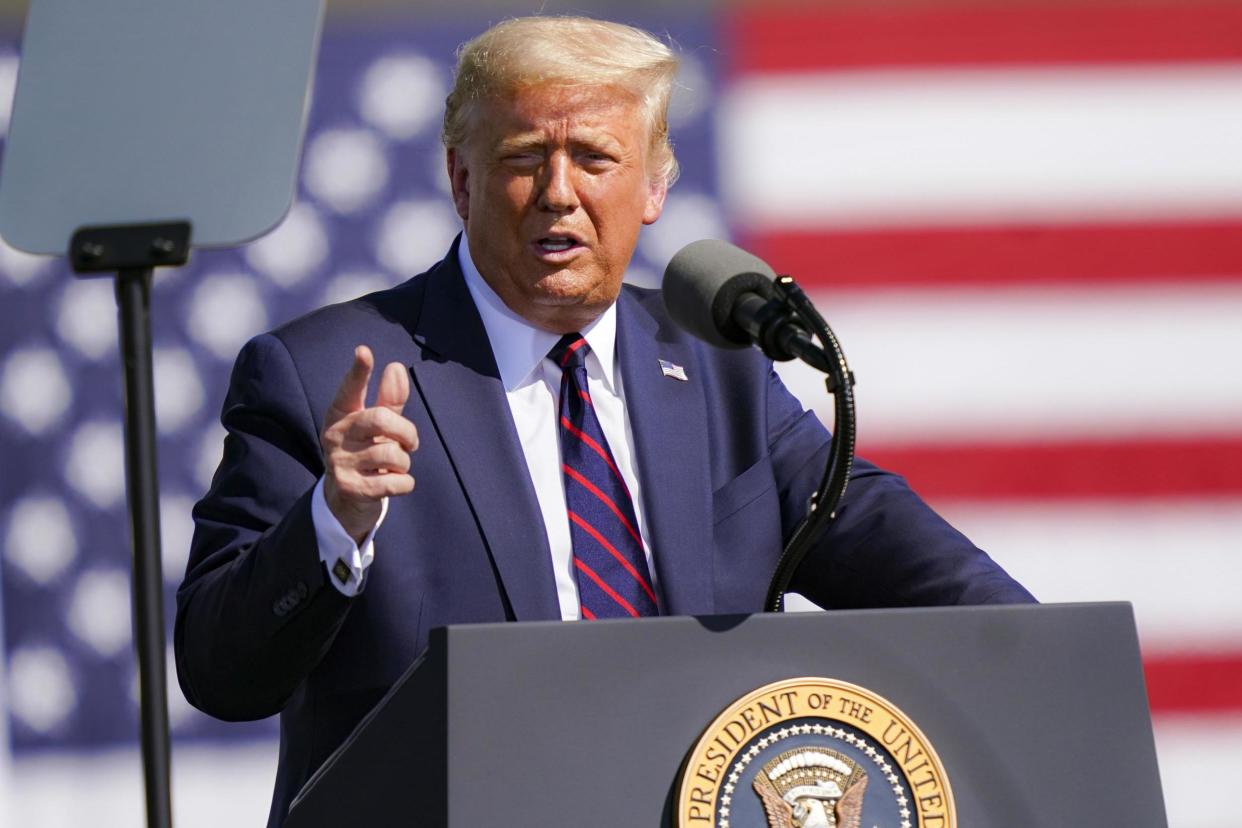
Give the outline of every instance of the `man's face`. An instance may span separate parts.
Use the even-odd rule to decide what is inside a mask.
[[[481,102],[472,115],[470,133],[465,145],[448,151],[448,164],[456,209],[465,222],[471,256],[483,277],[509,308],[540,328],[558,333],[579,330],[616,300],[642,224],[652,224],[661,214],[666,188],[648,178],[648,130],[636,98],[613,87],[542,86],[521,90],[508,99]]]

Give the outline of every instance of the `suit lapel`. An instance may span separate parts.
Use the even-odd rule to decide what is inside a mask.
[[[693,352],[684,340],[670,336],[640,302],[624,290],[618,304],[618,346],[627,412],[630,420],[656,570],[667,614],[708,614],[714,612],[711,494],[705,399],[701,376],[696,376]],[[665,376],[660,359],[685,368],[687,382]],[[645,301],[659,302],[658,296],[650,295]]]
[[[486,332],[461,275],[454,246],[446,260],[428,274],[419,318],[412,321],[414,338],[422,348],[412,367],[413,380],[454,468],[480,528],[516,620],[558,619],[560,615],[548,543],[536,495],[533,489]]]

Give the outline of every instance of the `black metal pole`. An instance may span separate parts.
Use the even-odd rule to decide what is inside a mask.
[[[171,828],[170,751],[165,658],[162,568],[160,554],[152,341],[149,308],[152,268],[120,269],[116,278],[120,341],[126,390],[126,474],[133,550],[132,565],[133,622],[139,674],[141,734],[146,800],[147,825],[151,828]]]
[[[765,611],[783,613],[785,593],[798,567],[825,528],[836,516],[836,509],[847,487],[853,463],[856,434],[856,416],[853,389],[854,380],[836,336],[799,286],[788,276],[778,276],[774,283],[778,294],[819,340],[823,350],[823,358],[811,363],[828,373],[826,389],[834,398],[834,426],[830,437],[829,460],[819,487],[812,497],[808,513],[792,534],[780,557],[765,600]]]

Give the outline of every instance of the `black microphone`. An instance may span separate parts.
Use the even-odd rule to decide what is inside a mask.
[[[776,274],[767,263],[750,253],[724,241],[705,239],[688,244],[672,258],[665,270],[663,281],[663,300],[672,319],[692,335],[718,347],[743,348],[756,344],[771,360],[786,361],[798,357],[824,372],[830,371],[827,355],[811,341],[810,334],[775,290]]]

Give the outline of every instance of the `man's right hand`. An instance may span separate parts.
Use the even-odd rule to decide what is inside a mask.
[[[411,462],[410,453],[418,448],[417,428],[401,414],[410,392],[408,369],[396,361],[387,365],[381,378],[374,406],[366,407],[366,391],[374,365],[374,357],[366,345],[356,347],[354,362],[341,384],[326,415],[321,441],[325,461],[324,494],[329,509],[356,543],[361,543],[379,520],[382,498],[413,491],[415,480],[409,473]]]

